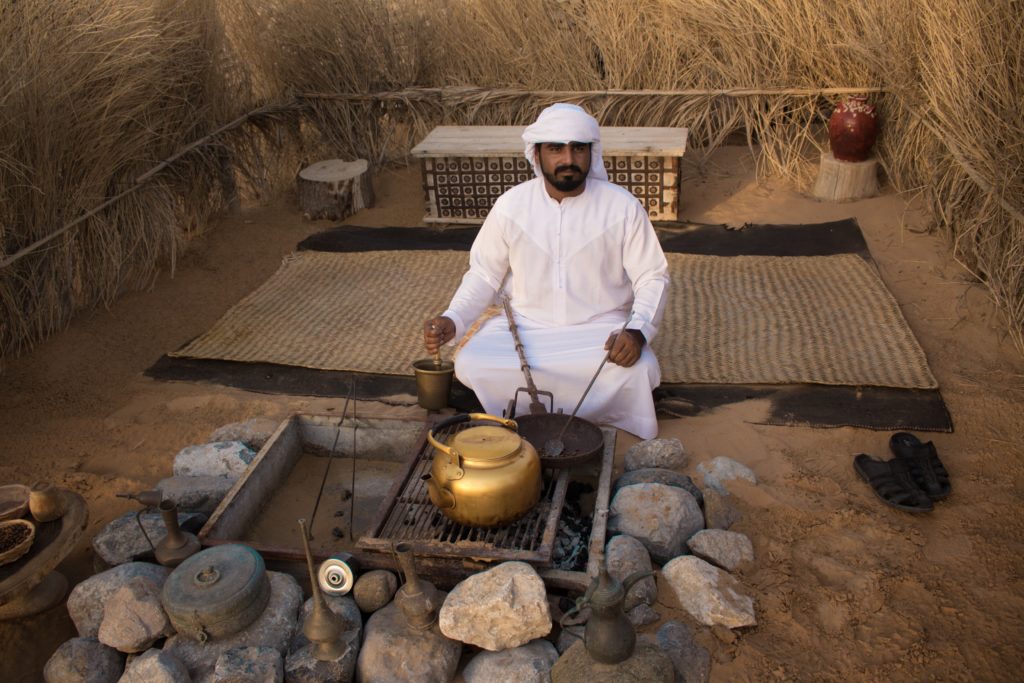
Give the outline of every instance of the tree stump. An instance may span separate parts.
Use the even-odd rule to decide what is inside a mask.
[[[341,220],[350,216],[362,208],[372,207],[374,203],[374,194],[366,160],[361,159],[350,162],[337,159],[318,162],[300,171],[297,178],[297,185],[299,204],[305,218],[312,220],[318,219]]]
[[[877,176],[877,159],[871,158],[861,162],[844,161],[836,159],[830,151],[822,154],[818,177],[814,189],[814,196],[819,199],[834,201],[854,200],[876,196],[879,190]]]

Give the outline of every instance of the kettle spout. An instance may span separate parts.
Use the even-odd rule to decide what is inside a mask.
[[[428,490],[428,495],[435,506],[442,510],[450,510],[454,509],[456,504],[455,497],[449,489],[441,484],[430,474],[425,474],[420,478],[426,483]]]

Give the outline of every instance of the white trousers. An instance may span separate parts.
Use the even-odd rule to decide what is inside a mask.
[[[537,390],[553,392],[555,412],[561,409],[567,414],[571,413],[606,353],[604,346],[609,334],[620,329],[625,320],[621,313],[612,313],[598,320],[575,326],[552,328],[539,326],[516,315],[518,330]],[[610,362],[606,363],[577,414],[591,422],[615,426],[644,439],[656,438],[658,430],[652,394],[661,377],[659,365],[649,345],[644,345],[640,359],[631,367],[625,368]],[[487,413],[501,416],[519,387],[525,387],[526,383],[507,320],[500,314],[485,322],[458,352],[455,361],[455,375],[462,383],[473,390]],[[529,415],[529,396],[525,391],[518,394],[515,415]],[[548,407],[547,396],[540,400]]]

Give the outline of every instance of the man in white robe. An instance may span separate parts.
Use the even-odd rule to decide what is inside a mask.
[[[555,410],[572,411],[607,351],[611,354],[577,415],[596,423],[613,425],[645,439],[656,437],[658,429],[651,391],[660,383],[660,367],[650,347],[663,314],[668,281],[667,262],[645,209],[629,191],[609,182],[601,157],[600,132],[596,120],[576,105],[557,104],[547,108],[523,134],[526,158],[532,163],[537,177],[510,189],[495,202],[471,248],[469,268],[446,311],[424,323],[425,346],[431,354],[442,344],[458,342],[488,306],[507,295],[537,389],[553,392]],[[455,371],[460,381],[474,391],[488,413],[500,415],[525,381],[505,315],[489,318],[457,353]],[[521,392],[516,408],[517,415],[528,414],[529,397]]]

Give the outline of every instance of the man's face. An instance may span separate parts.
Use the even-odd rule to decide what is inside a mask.
[[[545,179],[560,192],[572,192],[583,184],[589,172],[591,163],[591,143],[571,142],[567,143],[541,143],[536,147],[540,168]]]

